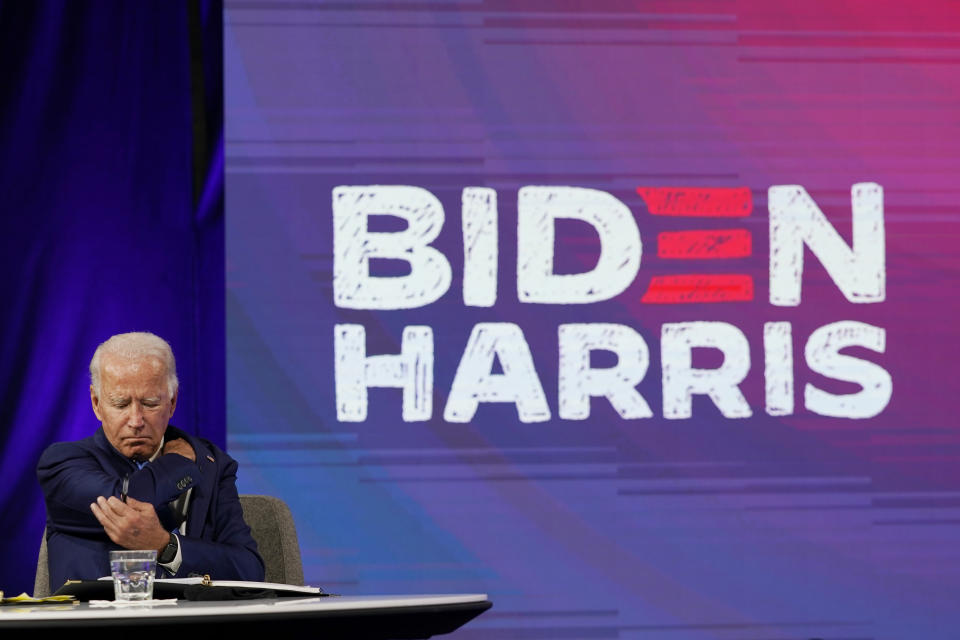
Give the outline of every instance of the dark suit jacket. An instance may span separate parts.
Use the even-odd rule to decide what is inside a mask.
[[[235,483],[237,462],[207,440],[195,438],[169,425],[165,439],[186,438],[196,453],[196,463],[177,454],[162,455],[140,470],[110,444],[101,428],[91,437],[78,441],[52,444],[41,456],[37,471],[46,502],[48,559],[51,588],[55,590],[68,579],[93,579],[110,574],[108,551],[121,548],[110,540],[88,506],[99,496],[120,496],[123,477],[129,476],[129,496],[153,504],[162,521],[169,512],[168,503],[185,491],[192,488],[188,511],[186,535],[180,535],[182,562],[175,577],[184,577],[190,574],[208,574],[215,579],[264,580],[264,567],[249,529],[244,521]]]

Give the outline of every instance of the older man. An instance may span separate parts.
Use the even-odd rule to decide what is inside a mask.
[[[151,333],[130,333],[113,336],[97,348],[90,363],[90,393],[93,410],[102,425],[93,436],[80,441],[53,444],[41,455],[37,473],[46,500],[48,557],[51,586],[56,588],[68,579],[93,579],[110,573],[107,551],[114,549],[155,549],[165,575],[181,577],[193,574],[207,574],[220,579],[263,580],[264,568],[248,526],[244,522],[235,484],[237,463],[209,441],[195,438],[167,424],[176,407],[178,387],[174,357],[168,343]]]

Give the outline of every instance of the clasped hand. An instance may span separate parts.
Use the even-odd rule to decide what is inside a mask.
[[[107,498],[101,496],[89,507],[111,540],[122,547],[135,550],[161,550],[169,542],[169,533],[163,529],[152,504],[140,501],[128,496],[126,503],[113,496]]]
[[[178,439],[169,440],[165,442],[162,453],[163,455],[172,454],[178,454],[192,461],[196,462],[196,455],[192,446],[184,439],[176,438]]]

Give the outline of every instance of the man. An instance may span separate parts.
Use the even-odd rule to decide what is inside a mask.
[[[68,579],[92,579],[110,574],[108,551],[115,549],[155,549],[165,577],[183,577],[193,574],[208,574],[215,579],[264,580],[264,566],[243,516],[235,484],[237,463],[209,441],[193,437],[167,424],[176,406],[178,387],[174,357],[168,343],[151,333],[129,333],[113,336],[97,348],[90,363],[90,393],[93,410],[102,425],[93,436],[79,441],[53,444],[44,451],[38,465],[38,477],[45,496],[47,512],[47,544],[51,587],[56,589]]]

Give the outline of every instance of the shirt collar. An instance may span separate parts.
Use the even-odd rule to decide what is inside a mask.
[[[165,440],[165,436],[161,438],[161,441],[156,451],[147,461],[151,463],[159,456],[163,449]]]

